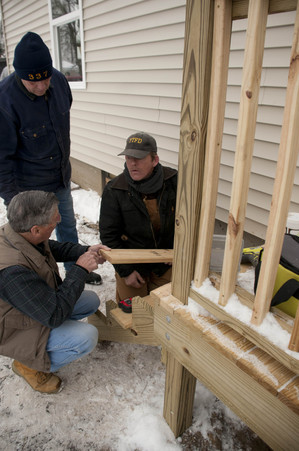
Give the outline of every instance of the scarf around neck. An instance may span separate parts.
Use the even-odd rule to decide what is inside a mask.
[[[125,164],[124,173],[127,183],[137,191],[143,194],[152,194],[158,192],[162,188],[163,184],[163,170],[161,164],[159,163],[155,166],[153,171],[151,175],[147,178],[139,181],[134,181],[131,177],[127,168],[126,162]]]

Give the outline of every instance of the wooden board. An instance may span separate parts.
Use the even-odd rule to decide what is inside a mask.
[[[121,264],[144,263],[171,263],[173,260],[173,249],[111,249],[110,251],[102,250],[101,248],[101,253],[106,260],[113,264]]]
[[[165,290],[157,289],[151,292],[152,296],[157,296],[157,302],[154,312],[154,329],[155,335],[165,349],[169,353],[209,389],[237,415],[273,449],[278,450],[291,451],[298,449],[299,437],[299,401],[298,397],[299,377],[231,328],[215,319],[199,315],[196,319],[185,309],[183,304],[170,295],[167,298]]]
[[[123,329],[127,329],[132,328],[133,321],[132,320],[132,313],[127,313],[123,312],[120,308],[116,308],[110,311],[111,316]]]
[[[280,144],[277,163],[277,167],[266,236],[264,251],[252,315],[252,323],[257,326],[260,325],[268,312],[270,307],[282,247],[285,228],[292,192],[298,155],[298,148],[299,132],[298,128],[299,114],[299,11],[298,8],[296,16],[292,49],[290,57],[290,65],[286,98]],[[293,345],[296,334],[296,330],[292,339]]]
[[[200,294],[191,287],[189,294],[189,297],[203,307],[219,320],[224,323],[260,348],[262,349],[278,361],[295,373],[299,375],[299,359],[292,355],[286,352],[266,337],[262,335],[254,328],[242,322],[233,316],[217,304]]]
[[[222,272],[219,300],[220,305],[225,306],[233,293],[237,276],[246,214],[246,210],[250,179],[252,157],[253,153],[259,95],[259,90],[262,68],[264,49],[264,43],[267,24],[268,10],[268,1],[264,0],[257,0],[253,2],[249,2],[248,21],[244,59],[244,65],[241,90],[237,136],[231,197]]]
[[[218,191],[218,184],[214,181],[219,179],[220,164],[222,145],[222,140],[227,87],[227,79],[229,62],[232,20],[231,0],[220,1],[215,3],[213,42],[211,83],[206,148],[204,174],[202,196],[202,203],[200,213],[200,223],[196,254],[194,281],[196,287],[199,287],[208,276],[213,238],[214,227],[210,226],[214,223]]]
[[[124,343],[130,343],[157,346],[160,344],[154,335],[153,320],[153,308],[155,300],[148,296],[142,298],[137,296],[132,299],[132,314],[127,314],[119,310],[115,302],[111,300],[106,302],[106,316],[99,310],[88,318],[88,322],[93,325],[98,329],[99,337],[99,342],[104,341],[110,341]],[[123,313],[123,316],[119,314]]]
[[[179,166],[175,223],[175,236],[174,240],[175,256],[172,275],[172,293],[183,302],[187,304],[189,287],[193,278],[199,215],[202,193],[202,185],[204,168],[210,86],[213,27],[213,10],[214,2],[210,0],[201,1],[187,0],[186,9],[183,74],[180,131]],[[176,437],[185,431],[192,423],[192,415],[193,403],[196,380],[191,374],[170,356],[166,360],[166,371],[164,409],[164,417]]]
[[[269,14],[273,14],[290,11],[296,10],[297,4],[297,0],[269,0],[269,11],[268,9]],[[232,20],[243,19],[248,16],[248,0],[232,0]]]

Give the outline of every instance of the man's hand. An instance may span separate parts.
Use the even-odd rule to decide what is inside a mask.
[[[135,270],[128,276],[124,278],[125,282],[126,285],[129,286],[136,288],[141,288],[144,284],[146,282],[139,273]]]
[[[88,250],[96,253],[98,258],[98,264],[103,264],[106,260],[102,255],[100,251],[102,250],[100,249],[106,250],[110,250],[112,249],[104,245],[100,244],[95,244],[97,245],[90,246]]]
[[[111,250],[108,247],[100,244],[96,245],[94,245],[89,247],[88,251],[81,255],[76,262],[79,266],[81,266],[89,272],[91,272],[97,269],[98,265],[103,263],[107,260],[100,254],[100,249]]]

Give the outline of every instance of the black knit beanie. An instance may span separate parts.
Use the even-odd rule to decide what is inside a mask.
[[[17,45],[15,49],[13,65],[18,76],[22,79],[32,81],[40,81],[49,78],[52,74],[52,59],[48,48],[39,35],[28,31]]]

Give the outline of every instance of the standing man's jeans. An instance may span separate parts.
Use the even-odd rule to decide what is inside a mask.
[[[70,184],[67,188],[61,189],[55,192],[55,194],[59,201],[59,212],[61,216],[61,221],[56,227],[56,234],[58,242],[71,242],[77,244],[78,242],[78,236],[76,226],[76,222],[73,205],[73,200],[72,198]],[[68,262],[64,264],[64,266],[66,271],[69,270],[73,263],[74,262]]]
[[[96,293],[92,291],[83,291],[74,308],[71,318],[67,320],[60,326],[51,330],[46,349],[49,355],[51,362],[50,372],[54,372],[73,361],[78,359],[89,353],[94,349],[98,342],[98,332],[97,328],[90,324],[79,320],[89,316],[97,311],[100,301]]]

